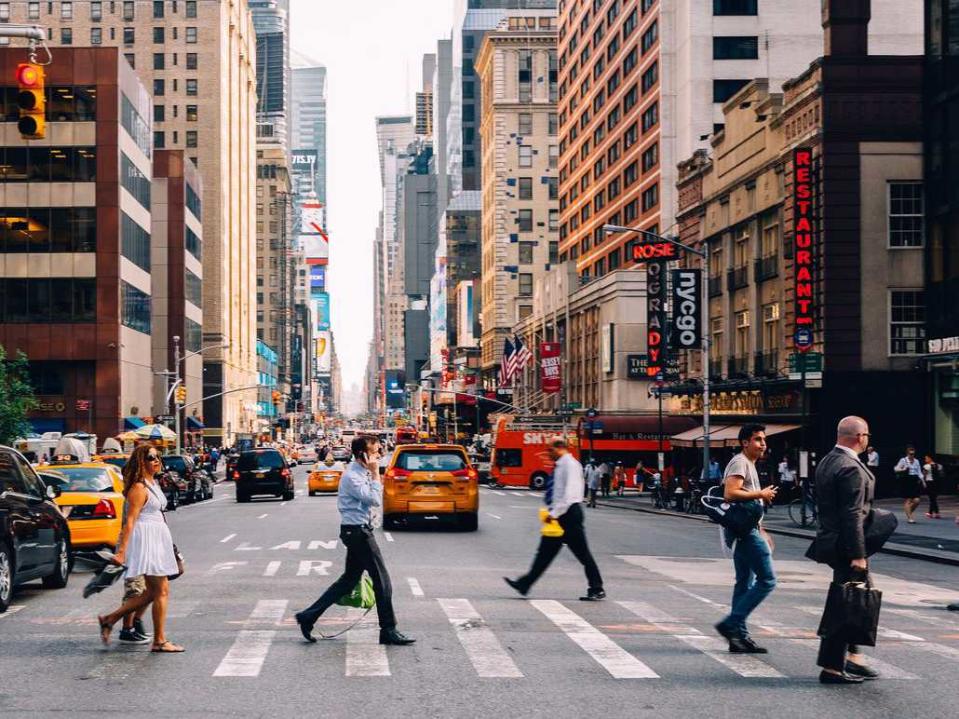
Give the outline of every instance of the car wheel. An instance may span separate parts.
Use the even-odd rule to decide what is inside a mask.
[[[537,473],[531,476],[530,483],[530,489],[535,490],[541,490],[545,488],[547,480],[547,475],[543,473]]]
[[[0,613],[5,612],[9,606],[13,591],[14,581],[14,566],[12,553],[6,544],[0,542]]]
[[[246,503],[250,501],[250,494],[242,493],[238,491],[236,495],[236,499],[238,503]]]
[[[475,512],[470,514],[464,514],[459,516],[459,526],[462,531],[476,531],[478,528],[478,516]]]
[[[398,525],[397,521],[394,515],[384,515],[383,520],[383,529],[388,530],[396,529]]]
[[[312,490],[309,490],[308,492],[308,496],[312,497],[316,495],[316,492]]]
[[[42,578],[42,587],[49,589],[58,589],[66,586],[69,578],[70,570],[70,566],[69,547],[66,539],[61,538],[57,546],[57,559],[56,564],[51,574]]]
[[[285,501],[292,501],[295,497],[295,492],[293,491],[288,491],[283,493],[282,498]]]

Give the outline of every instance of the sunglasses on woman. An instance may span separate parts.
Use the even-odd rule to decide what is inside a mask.
[[[152,454],[148,454],[147,456],[147,460],[150,461],[160,461],[160,457],[158,455]]]

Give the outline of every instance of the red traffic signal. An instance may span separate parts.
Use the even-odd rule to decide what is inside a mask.
[[[43,71],[40,66],[29,63],[20,63],[17,69],[17,81],[19,86],[30,88],[43,86]]]
[[[21,63],[17,65],[16,77],[19,91],[17,98],[19,112],[18,129],[23,139],[41,139],[45,137],[45,74],[42,66],[32,63]]]

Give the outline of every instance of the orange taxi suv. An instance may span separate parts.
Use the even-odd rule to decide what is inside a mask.
[[[325,462],[315,464],[308,477],[308,492],[309,496],[314,496],[319,493],[335,493],[338,491],[340,479],[343,471],[343,463],[338,461],[328,464]]]
[[[384,528],[394,527],[401,521],[416,519],[431,521],[450,520],[466,531],[475,531],[478,526],[478,473],[471,465],[465,450],[457,445],[425,444],[397,445],[384,474],[383,510]]]
[[[61,493],[55,501],[67,519],[71,535],[71,547],[74,551],[106,548],[113,550],[120,534],[125,499],[122,493],[123,483],[121,472],[111,464],[92,462],[91,463],[51,464],[37,470],[46,484],[58,487]]]

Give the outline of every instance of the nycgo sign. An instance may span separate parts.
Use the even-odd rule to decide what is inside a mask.
[[[670,344],[675,349],[699,349],[702,342],[702,309],[701,305],[702,289],[702,271],[698,269],[676,269],[671,271],[673,323]]]

